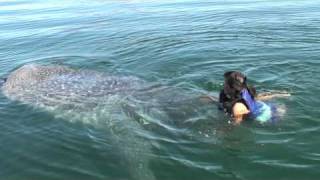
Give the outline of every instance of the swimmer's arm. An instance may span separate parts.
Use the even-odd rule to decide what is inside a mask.
[[[283,98],[290,97],[291,95],[290,93],[284,92],[278,92],[274,93],[268,92],[263,92],[265,93],[260,93],[254,98],[257,100],[261,100],[261,101],[265,100],[269,100],[275,98]]]
[[[211,103],[218,104],[219,102],[219,98],[217,97],[212,96],[208,95],[203,95],[199,97],[199,98],[202,103],[207,103],[205,104]]]
[[[261,100],[261,101],[265,100],[269,100],[275,98],[286,98],[291,96],[291,94],[286,92],[277,92],[273,93],[269,92],[262,92],[264,93],[260,93],[254,98],[257,100]],[[199,97],[200,101],[204,103],[210,103],[219,104],[219,98],[214,96],[207,95],[203,95]]]

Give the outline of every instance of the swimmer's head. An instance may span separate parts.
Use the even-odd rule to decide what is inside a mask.
[[[225,73],[224,74],[225,84],[226,88],[234,89],[238,91],[240,91],[244,88],[246,87],[246,76],[241,73],[242,72],[234,71],[229,71]]]
[[[225,73],[224,74],[224,85],[223,89],[224,93],[228,99],[233,101],[237,99],[241,99],[241,95],[240,93],[245,87],[246,89],[246,78],[242,73],[235,71],[229,71]]]

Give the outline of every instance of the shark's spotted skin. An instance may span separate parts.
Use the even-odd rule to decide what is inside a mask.
[[[114,96],[120,96],[124,97],[133,93],[138,89],[143,87],[144,82],[136,77],[128,76],[116,76],[94,71],[86,70],[76,70],[63,66],[47,66],[32,64],[28,65],[25,65],[11,73],[2,88],[5,95],[11,99],[20,101],[26,103],[33,103],[39,106],[45,105],[50,106],[59,106],[56,102],[65,103],[73,103],[74,106],[80,106],[86,103],[96,103],[94,104],[109,103],[105,100],[112,98]]]
[[[128,168],[132,174],[132,179],[146,179],[150,180],[154,179],[153,173],[148,166],[149,160],[148,155],[152,154],[151,149],[151,144],[146,138],[140,136],[147,130],[158,131],[163,131],[174,128],[178,129],[183,128],[197,119],[204,118],[206,112],[211,112],[212,106],[205,106],[198,101],[201,92],[186,90],[182,88],[166,86],[160,84],[148,83],[134,76],[118,76],[90,70],[74,69],[66,66],[29,64],[21,67],[15,70],[8,76],[6,81],[1,88],[4,95],[10,99],[38,108],[44,109],[51,113],[55,116],[72,122],[77,121],[85,123],[92,124],[105,128],[114,135],[113,139],[123,151],[123,156],[128,160]]]
[[[6,81],[1,88],[4,95],[10,99],[38,108],[44,109],[56,116],[72,122],[77,121],[93,124],[105,128],[113,134],[114,144],[118,144],[122,151],[123,156],[127,161],[127,165],[132,177],[129,179],[154,179],[153,173],[148,166],[149,159],[145,154],[151,154],[151,150],[150,143],[144,139],[138,136],[137,132],[144,131],[140,123],[131,119],[127,116],[128,112],[123,112],[124,103],[127,98],[144,87],[145,82],[138,78],[130,76],[117,76],[89,70],[76,70],[65,66],[51,65],[47,66],[34,64],[29,64],[21,67],[15,70],[8,76]]]

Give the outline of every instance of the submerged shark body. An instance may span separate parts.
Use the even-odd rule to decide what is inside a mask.
[[[132,175],[132,179],[144,179],[153,180],[154,176],[148,165],[149,161],[148,155],[152,155],[150,142],[140,135],[149,128],[160,129],[170,129],[172,123],[180,122],[189,119],[191,123],[194,121],[193,117],[203,118],[199,108],[199,102],[190,100],[197,96],[194,92],[183,91],[172,87],[151,84],[133,76],[118,76],[90,70],[78,70],[67,67],[68,66],[28,64],[21,67],[11,72],[2,86],[2,91],[5,96],[12,100],[47,110],[57,117],[73,122],[78,121],[105,127],[113,134],[114,141],[121,147],[123,155],[128,162],[128,168]],[[181,125],[185,125],[184,121]]]
[[[60,107],[76,109],[82,107],[89,110],[87,105],[96,106],[110,102],[107,100],[116,96],[120,96],[124,97],[131,94],[138,88],[142,87],[143,81],[135,77],[127,76],[116,76],[108,75],[94,71],[86,70],[76,70],[63,66],[47,66],[32,64],[28,65],[25,65],[11,73],[8,77],[2,88],[4,94],[11,99],[26,103],[32,104],[38,106],[53,107]]]
[[[136,77],[126,76],[114,76],[99,72],[87,70],[77,70],[64,66],[57,66],[53,65],[49,66],[30,64],[20,67],[11,73],[1,87],[3,94],[11,100],[18,101],[39,108],[47,110],[56,116],[71,121],[79,121],[105,127],[113,134],[114,141],[120,146],[122,150],[121,154],[125,157],[132,179],[154,179],[153,173],[149,168],[147,155],[151,153],[150,143],[146,140],[138,136],[137,132],[143,130],[141,126],[137,121],[131,120],[129,116],[124,116],[123,108],[125,99],[144,86],[144,82]]]

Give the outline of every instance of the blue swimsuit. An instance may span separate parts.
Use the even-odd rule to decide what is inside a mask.
[[[243,89],[241,92],[241,95],[243,99],[246,103],[250,111],[250,115],[256,120],[260,122],[275,122],[276,118],[276,107],[272,105],[265,103],[261,101],[255,101],[247,89]]]

